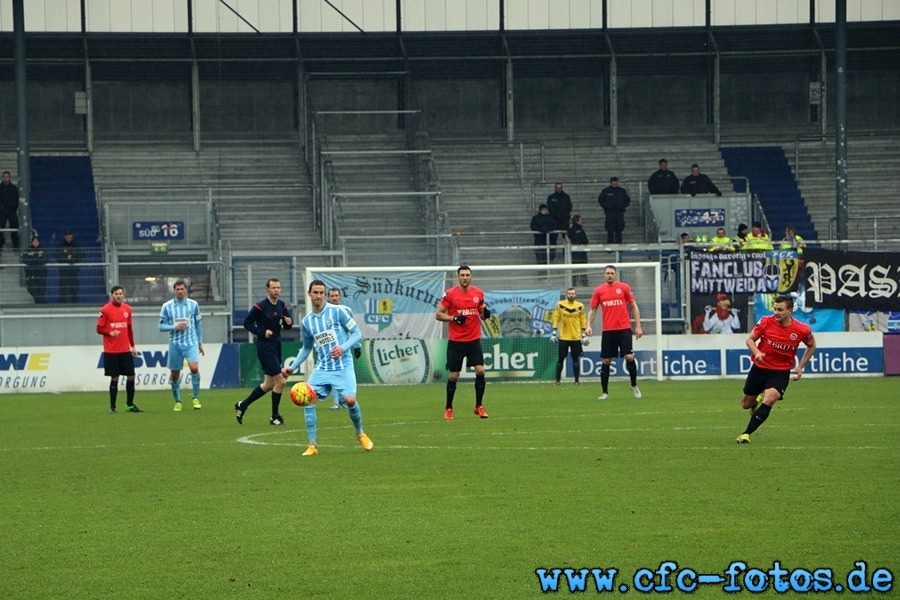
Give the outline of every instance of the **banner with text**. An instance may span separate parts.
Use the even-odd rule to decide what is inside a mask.
[[[806,302],[808,306],[861,311],[900,311],[900,253],[876,252],[849,252],[807,248],[804,254],[806,291]]]
[[[493,315],[482,323],[482,338],[515,338],[549,336],[552,329],[553,312],[560,299],[560,292],[555,290],[509,291],[491,291],[485,290],[485,301]]]
[[[705,295],[724,293],[730,296],[742,294],[767,293],[786,293],[797,289],[800,262],[795,249],[784,250],[717,252],[709,252],[694,250],[687,252],[690,270],[691,293]]]

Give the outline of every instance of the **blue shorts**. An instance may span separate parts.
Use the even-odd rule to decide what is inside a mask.
[[[322,371],[314,368],[312,373],[308,380],[309,385],[315,390],[319,400],[323,400],[334,391],[334,398],[338,399],[342,399],[348,396],[356,396],[357,390],[357,384],[354,368],[349,368],[333,371]]]
[[[280,374],[282,369],[281,344],[280,340],[274,341],[258,341],[256,345],[258,359],[264,374],[268,376],[276,376]]]
[[[183,346],[170,342],[168,353],[168,365],[169,370],[176,371],[182,370],[185,363],[199,362],[199,348],[196,344],[189,346]]]

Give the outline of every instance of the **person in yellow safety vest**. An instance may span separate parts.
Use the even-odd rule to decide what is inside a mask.
[[[747,236],[746,241],[742,249],[747,250],[773,250],[774,248],[768,235],[762,228],[762,224],[758,221],[754,221],[751,227],[751,231]]]
[[[746,243],[748,234],[748,228],[746,224],[740,223],[737,229],[737,234],[732,240],[732,245],[733,249],[738,250],[742,249],[743,245]]]
[[[785,234],[780,249],[789,249],[796,247],[798,254],[802,255],[804,246],[805,246],[803,238],[797,232],[796,228],[792,225],[787,225],[785,229]]]
[[[731,239],[727,235],[725,228],[719,227],[716,231],[716,235],[710,239],[710,245],[707,249],[712,252],[719,251],[730,251],[734,249]]]

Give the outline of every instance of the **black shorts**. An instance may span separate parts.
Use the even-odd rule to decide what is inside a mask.
[[[462,369],[462,364],[464,357],[468,368],[480,365],[484,365],[483,353],[480,338],[473,341],[464,342],[448,341],[446,368],[448,372],[460,372]]]
[[[281,340],[274,341],[257,341],[257,356],[262,369],[265,375],[272,376],[280,375],[282,369],[281,346]]]
[[[601,337],[601,358],[608,358],[623,357],[629,354],[633,354],[633,348],[632,344],[633,336],[631,329],[603,331]]]
[[[567,356],[570,349],[573,359],[574,360],[578,360],[583,353],[583,348],[580,340],[575,341],[559,340],[558,343],[558,358],[564,360]]]
[[[111,353],[103,352],[104,368],[105,376],[113,377],[126,376],[131,377],[135,375],[134,358],[130,352],[118,353]]]
[[[743,393],[749,396],[756,396],[766,389],[775,388],[783,399],[790,380],[791,370],[774,370],[761,368],[754,364],[751,367],[744,384]]]

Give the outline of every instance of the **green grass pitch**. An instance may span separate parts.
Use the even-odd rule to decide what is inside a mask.
[[[281,409],[287,425],[269,426],[269,396],[255,402],[239,427],[231,407],[247,390],[203,392],[203,409],[172,412],[169,394],[137,391],[143,414],[123,413],[124,391],[119,394],[120,414],[107,415],[107,393],[0,395],[1,598],[162,598],[509,599],[545,597],[535,569],[618,569],[616,585],[627,584],[633,597],[633,573],[669,561],[700,574],[721,574],[733,560],[766,571],[777,561],[786,569],[833,569],[835,582],[842,582],[858,560],[900,576],[900,394],[894,378],[806,379],[794,383],[748,446],[733,443],[749,418],[739,405],[742,381],[680,382],[641,381],[644,400],[634,400],[625,380],[612,381],[609,401],[598,401],[599,385],[488,383],[485,404],[491,418],[482,421],[473,414],[473,385],[459,384],[452,423],[443,420],[444,386],[362,387],[359,395],[365,426],[376,447],[367,454],[357,444],[346,411],[329,411],[330,399],[318,406],[320,455],[301,458],[307,439],[302,413],[285,394]],[[721,597],[723,585],[703,585],[691,597]],[[561,594],[569,595],[564,576],[560,579]],[[586,593],[597,594],[591,580]]]

